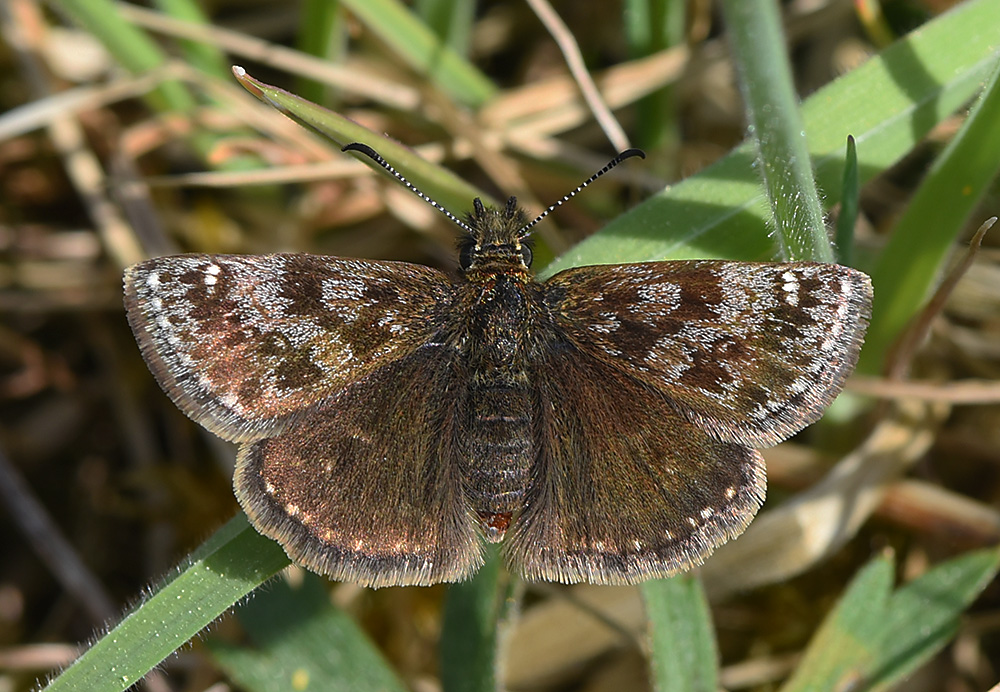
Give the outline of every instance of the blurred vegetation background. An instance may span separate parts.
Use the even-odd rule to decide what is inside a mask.
[[[230,488],[234,450],[185,419],[157,388],[138,354],[121,306],[121,270],[144,257],[182,251],[259,253],[288,250],[454,266],[455,228],[404,188],[338,150],[353,124],[371,131],[371,145],[457,215],[467,211],[474,193],[501,200],[512,194],[535,213],[564,195],[629,143],[647,151],[563,207],[537,231],[536,266],[697,256],[763,259],[779,257],[759,180],[753,147],[743,146],[749,116],[738,81],[746,62],[731,50],[724,7],[705,0],[558,1],[554,25],[541,2],[443,0],[157,1],[150,6],[101,0],[3,0],[0,17],[0,499],[0,692],[31,689],[64,667],[239,510]],[[943,303],[922,317],[929,330],[914,359],[891,355],[897,335],[923,308],[942,274],[963,257],[973,230],[998,210],[995,72],[1000,41],[999,2],[796,0],[779,4],[788,57],[830,225],[839,217],[847,135],[858,139],[858,215],[840,246],[876,279],[876,317],[862,373],[825,423],[766,453],[770,483],[765,519],[701,570],[710,608],[680,619],[711,626],[662,654],[653,588],[509,584],[492,571],[484,588],[498,600],[477,614],[493,634],[455,634],[442,609],[463,620],[447,587],[370,590],[319,580],[292,567],[163,663],[140,685],[151,690],[413,689],[488,689],[496,680],[514,690],[694,689],[712,679],[708,689],[880,689],[907,673],[906,690],[985,690],[1000,680],[1000,612],[992,556],[954,573],[955,599],[892,675],[846,666],[824,687],[815,647],[842,650],[854,633],[863,657],[890,649],[864,638],[865,626],[845,616],[845,639],[832,638],[832,614],[850,582],[873,593],[925,576],[947,559],[978,560],[1000,537],[1000,249],[994,232]],[[252,96],[231,74],[235,63],[255,78],[318,103],[350,120],[321,117],[324,140]],[[671,653],[704,653],[700,682],[669,681]],[[579,58],[614,117],[602,121],[588,102]],[[929,601],[899,599],[900,609],[918,631]],[[102,662],[123,689],[134,681],[112,657]],[[689,602],[703,603],[699,582],[684,582]]]

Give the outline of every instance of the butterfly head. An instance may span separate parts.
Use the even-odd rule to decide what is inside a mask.
[[[474,209],[467,217],[464,227],[468,231],[459,242],[459,257],[460,267],[463,272],[486,269],[492,267],[499,269],[512,267],[526,271],[531,267],[532,253],[528,240],[524,214],[517,205],[516,198],[511,197],[503,208],[488,207],[477,197],[473,203]]]
[[[474,201],[474,208],[464,221],[415,187],[370,146],[354,141],[343,147],[342,151],[353,151],[363,154],[387,171],[415,194],[447,217],[466,233],[459,243],[460,270],[464,275],[474,271],[481,275],[516,274],[527,277],[532,261],[532,252],[527,240],[535,225],[594,181],[626,159],[637,156],[645,159],[645,154],[639,149],[629,149],[620,153],[596,173],[529,222],[525,223],[525,218],[514,197],[509,198],[504,208],[486,207],[478,197]]]

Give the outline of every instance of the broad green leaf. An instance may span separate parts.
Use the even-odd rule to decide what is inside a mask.
[[[782,692],[818,692],[837,689],[852,689],[851,685],[863,684],[865,690],[885,690],[913,671],[951,640],[956,632],[960,615],[995,576],[1000,565],[1000,547],[966,554],[937,566],[891,595],[893,568],[889,558],[878,558],[861,570],[811,642],[802,661],[793,675],[782,688]]]
[[[942,270],[970,216],[1000,170],[1000,75],[1000,59],[994,59],[992,75],[984,91],[958,132],[935,162],[900,220],[872,272],[873,287],[877,298],[873,308],[873,317],[859,365],[859,371],[871,373],[879,371],[891,343],[908,322],[917,314],[934,290]],[[1000,28],[994,26],[995,34],[1000,41]]]

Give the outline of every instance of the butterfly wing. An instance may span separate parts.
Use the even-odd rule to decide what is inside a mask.
[[[481,545],[462,488],[455,456],[456,401],[450,394],[462,377],[453,350],[441,345],[426,346],[338,392],[324,404],[308,411],[295,425],[278,436],[241,445],[234,482],[238,498],[256,529],[280,542],[295,562],[332,578],[372,586],[427,584],[464,579],[482,565]]]
[[[528,578],[615,584],[667,576],[701,562],[720,544],[742,532],[762,503],[765,491],[763,460],[753,448],[775,444],[816,419],[839,391],[855,363],[870,312],[871,288],[867,276],[845,267],[816,264],[760,264],[696,261],[585,267],[564,271],[543,284],[543,299],[554,328],[551,342],[541,347],[535,382],[539,450],[524,512],[514,522],[507,548],[508,560]]]
[[[867,275],[840,265],[812,263],[743,263],[716,261],[678,261],[582,267],[561,272],[545,283],[545,301],[559,331],[580,351],[618,369],[626,370],[669,397],[676,410],[720,439],[755,447],[770,447],[816,420],[836,396],[856,363],[871,309],[872,289]]]
[[[143,354],[160,384],[185,413],[223,438],[241,442],[234,482],[238,498],[256,529],[281,543],[292,559],[319,573],[367,585],[426,584],[465,578],[482,563],[480,544],[452,458],[455,447],[451,432],[456,411],[452,393],[461,366],[454,349],[433,341],[446,322],[455,289],[442,272],[414,265],[290,254],[258,256],[191,255],[153,259],[130,268],[125,277],[127,315]]]
[[[719,544],[743,532],[764,499],[764,465],[758,452],[730,441],[721,441],[681,416],[670,398],[634,376],[570,347],[549,351],[536,378],[540,431],[539,452],[523,513],[515,519],[505,547],[509,563],[528,579],[607,584],[635,583],[651,578],[668,576],[702,562]]]
[[[258,439],[279,431],[294,415],[424,345],[440,327],[453,298],[453,287],[443,272],[412,264],[339,259],[297,253],[258,256],[186,255],[150,259],[127,269],[125,275],[125,302],[128,319],[146,360],[160,385],[187,415],[221,437],[234,441]]]

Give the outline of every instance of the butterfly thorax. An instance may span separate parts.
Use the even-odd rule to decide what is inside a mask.
[[[502,540],[511,519],[523,506],[535,452],[532,415],[532,400],[528,377],[528,363],[541,303],[529,270],[530,250],[515,236],[521,220],[511,204],[504,211],[479,207],[469,221],[475,233],[462,244],[461,282],[467,307],[462,343],[463,357],[469,376],[459,427],[461,466],[467,497],[478,515],[486,538],[494,542]]]

